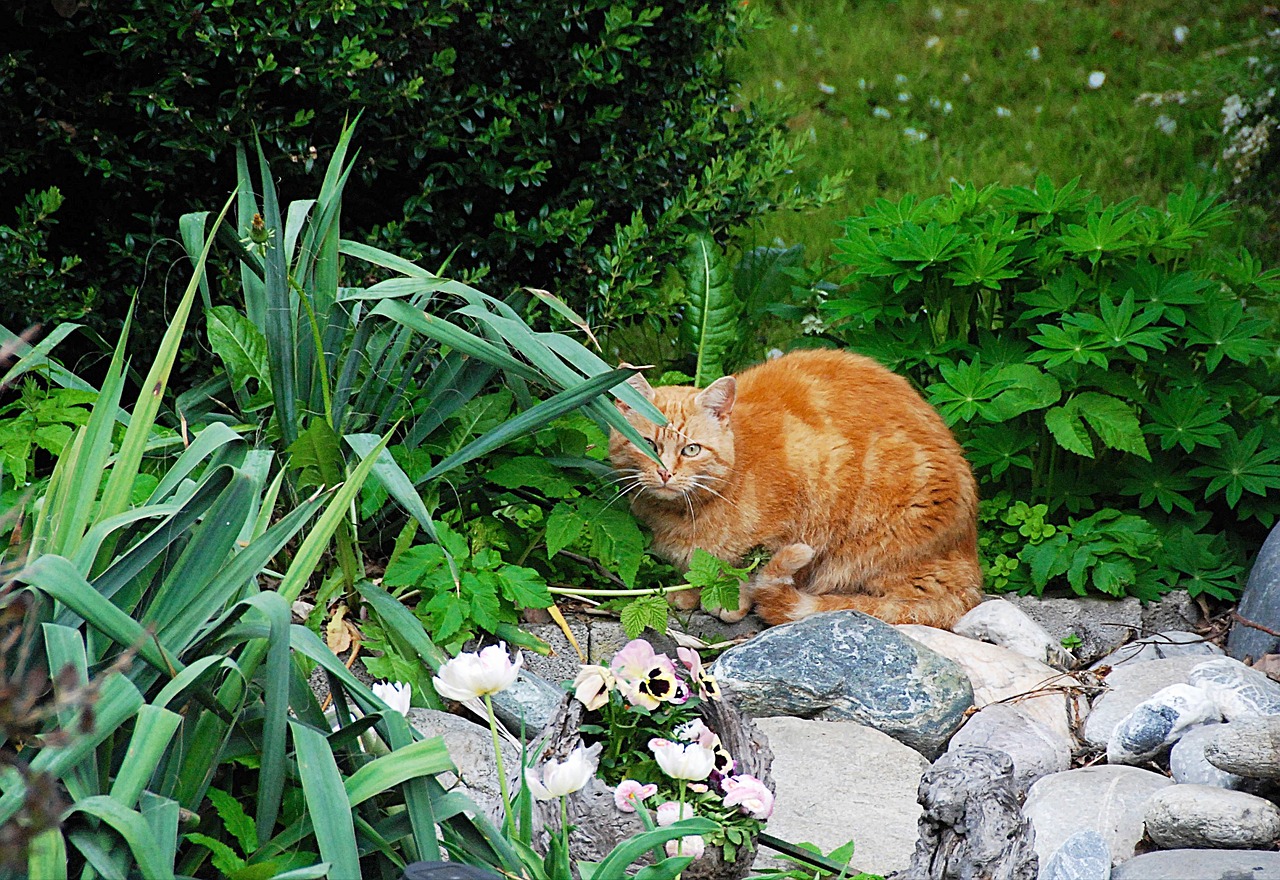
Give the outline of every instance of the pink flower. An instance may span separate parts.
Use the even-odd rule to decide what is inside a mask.
[[[666,841],[665,850],[668,856],[684,855],[696,860],[705,853],[705,843],[702,837],[697,835],[690,835],[682,838]]]
[[[682,819],[694,818],[696,814],[692,805],[685,803],[681,811],[682,804],[674,801],[668,801],[659,806],[656,811],[657,823],[660,827],[668,826]]]
[[[703,699],[720,700],[721,696],[719,686],[714,677],[708,674],[703,667],[700,657],[697,652],[689,648],[679,647],[677,651],[677,656],[689,672],[699,697]]]
[[[767,787],[757,778],[746,774],[727,777],[722,781],[725,793],[723,801],[726,806],[738,806],[745,812],[757,819],[767,819],[773,811],[774,797]]]
[[[630,813],[635,813],[637,803],[657,793],[657,786],[653,784],[642,785],[637,781],[629,779],[623,779],[618,785],[614,793],[615,804],[620,811]]]
[[[664,702],[681,702],[687,698],[687,690],[677,678],[675,665],[666,654],[655,654],[651,645],[643,639],[636,639],[629,642],[614,655],[610,668],[617,679],[618,689],[631,704],[653,710]]]

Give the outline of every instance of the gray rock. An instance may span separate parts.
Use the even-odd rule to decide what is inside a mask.
[[[1076,832],[1087,830],[1097,831],[1106,842],[1114,863],[1131,857],[1143,833],[1143,819],[1147,799],[1156,792],[1173,784],[1171,780],[1159,774],[1133,767],[1101,765],[1067,771],[1042,778],[1030,788],[1023,812],[1033,822],[1036,838],[1035,847],[1043,863]]]
[[[974,701],[971,685],[959,667],[883,622],[858,612],[838,611],[814,615],[792,623],[769,628],[755,638],[722,654],[711,670],[746,713],[759,717],[790,715],[828,720],[852,720],[879,730],[931,757],[939,752]]]
[[[587,653],[590,663],[608,666],[613,655],[631,640],[618,621],[610,619],[590,619],[589,624],[590,632],[589,645],[581,645]],[[676,644],[670,636],[648,630],[642,635],[654,648],[656,652],[666,654],[674,660],[676,656]]]
[[[1145,816],[1147,836],[1161,849],[1187,848],[1204,849],[1249,849],[1271,845],[1280,833],[1280,810],[1269,801],[1251,794],[1202,785],[1178,784],[1157,792],[1147,802]]]
[[[500,826],[503,820],[499,777],[489,728],[456,715],[431,709],[411,708],[406,716],[409,723],[426,737],[442,736],[458,774],[442,773],[436,777],[446,789],[457,787],[476,804],[491,821]],[[520,770],[520,753],[506,741],[500,740],[509,790],[517,790]]]
[[[1176,783],[1210,785],[1226,789],[1238,789],[1243,781],[1243,777],[1223,770],[1210,763],[1205,755],[1205,748],[1225,725],[1219,724],[1209,724],[1186,731],[1170,751],[1170,772]]]
[[[988,599],[964,615],[951,629],[955,634],[998,645],[1042,663],[1061,668],[1069,667],[1075,658],[1040,625],[1014,604],[1004,599]]]
[[[1101,749],[1107,746],[1115,726],[1141,703],[1171,684],[1184,683],[1191,670],[1203,660],[1197,656],[1156,660],[1113,668],[1104,680],[1108,690],[1096,698],[1082,729],[1082,737],[1090,746]]]
[[[1179,683],[1168,686],[1141,703],[1114,727],[1107,746],[1108,761],[1113,764],[1138,764],[1154,757],[1179,739],[1187,729],[1220,720],[1220,715],[1209,695],[1199,688],[1186,684]]]
[[[1157,601],[1147,603],[1142,606],[1141,617],[1143,632],[1154,632],[1158,633],[1172,630],[1185,631],[1197,631],[1205,621],[1201,608],[1186,590],[1175,590],[1164,595]]]
[[[1082,642],[1073,652],[1082,663],[1088,663],[1108,653],[1129,640],[1142,626],[1141,605],[1138,599],[1131,597],[1119,600],[1075,597],[1067,598],[1047,598],[1009,595],[1007,598],[1048,631],[1057,642],[1075,635]]]
[[[1243,720],[1254,717],[1280,715],[1280,684],[1272,680],[1263,673],[1248,667],[1233,658],[1223,657],[1197,665],[1188,675],[1188,681],[1208,692],[1227,721]]]
[[[495,716],[513,733],[519,735],[523,729],[524,740],[531,741],[547,726],[558,711],[565,692],[534,673],[522,669],[515,683],[510,687],[492,696]]]
[[[826,852],[854,839],[857,843],[855,862],[860,869],[885,874],[908,866],[916,839],[921,808],[916,799],[920,778],[929,763],[917,752],[874,729],[850,722],[815,721],[789,717],[760,718],[755,723],[766,734],[774,754],[772,772],[776,787],[774,812],[768,823],[768,832],[785,840],[814,842]],[[784,864],[773,851],[762,849],[753,867],[761,870]]]
[[[1257,557],[1250,572],[1246,586],[1236,611],[1239,617],[1274,631],[1280,631],[1280,523],[1272,528]],[[1280,638],[1256,627],[1250,626],[1237,620],[1230,630],[1227,646],[1228,654],[1237,659],[1258,658],[1266,654],[1280,652]]]
[[[1109,849],[1105,840],[1096,830],[1084,830],[1071,835],[1041,867],[1038,880],[1107,880],[1111,877],[1112,861]]]
[[[903,880],[1035,880],[1038,865],[1032,828],[1020,809],[1021,797],[1013,785],[1013,763],[1005,753],[988,748],[967,746],[945,754],[932,765],[920,780],[918,799],[924,808],[919,824],[920,834],[909,869],[900,876]]]
[[[555,685],[575,677],[581,665],[580,657],[558,624],[523,624],[522,629],[544,641],[553,651],[548,657],[527,650],[523,652],[524,669]],[[567,624],[578,645],[585,654],[590,644],[590,622],[579,618],[567,618]]]
[[[1112,869],[1111,880],[1202,880],[1280,880],[1280,853],[1269,851],[1249,851],[1178,849],[1140,855]]]
[[[1204,637],[1191,632],[1168,630],[1144,637],[1124,645],[1092,664],[1091,669],[1106,666],[1114,667],[1126,664],[1173,657],[1196,656],[1207,658],[1223,655],[1223,650],[1215,644],[1205,641]]]
[[[1270,717],[1254,720],[1233,722],[1223,726],[1207,744],[1204,751],[1205,756],[1210,763],[1225,771],[1249,778],[1280,779],[1280,718]]]
[[[1072,755],[1072,739],[1034,720],[1017,705],[1008,703],[991,703],[971,716],[961,729],[953,735],[948,745],[948,752],[963,746],[984,746],[1006,752],[1013,759],[1015,788],[1023,795],[1034,782],[1043,777],[1069,769]]]

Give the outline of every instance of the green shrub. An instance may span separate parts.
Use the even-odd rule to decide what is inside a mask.
[[[144,289],[140,320],[161,324],[164,281],[175,250],[167,245],[166,219],[222,199],[236,178],[220,157],[257,131],[285,187],[323,168],[343,118],[362,109],[364,149],[353,170],[362,185],[346,206],[347,237],[375,236],[386,246],[436,266],[451,258],[453,275],[469,280],[488,272],[487,287],[500,294],[525,283],[555,291],[595,320],[615,320],[654,307],[653,280],[681,254],[686,232],[703,228],[720,237],[767,211],[809,204],[807,197],[781,181],[796,155],[775,115],[754,107],[737,109],[722,57],[753,23],[752,8],[729,0],[651,4],[619,0],[577,0],[571,3],[339,2],[177,3],[172,0],[85,1],[63,18],[66,4],[21,0],[0,18],[8,45],[0,59],[0,207],[14,204],[29,191],[59,185],[66,199],[65,220],[50,245],[51,261],[76,252],[86,259],[70,277],[104,292],[98,320],[118,320],[137,285]],[[21,325],[40,310],[4,302],[0,324]]]
[[[1178,587],[1225,597],[1237,592],[1246,552],[1280,516],[1280,439],[1275,406],[1279,389],[1275,327],[1254,314],[1280,292],[1280,273],[1265,270],[1247,251],[1219,254],[1201,244],[1210,230],[1232,221],[1230,208],[1189,188],[1170,196],[1165,211],[1136,205],[1132,200],[1108,206],[1072,182],[1058,188],[1042,176],[1033,189],[954,186],[949,196],[875,203],[845,225],[836,260],[851,269],[842,291],[819,306],[829,337],[870,355],[912,379],[958,434],[983,485],[987,576],[996,588],[1039,591],[1062,578],[1075,590],[1147,596]]]

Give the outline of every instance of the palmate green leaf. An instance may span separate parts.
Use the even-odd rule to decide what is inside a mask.
[[[1280,447],[1275,444],[1263,445],[1265,426],[1259,425],[1242,438],[1231,437],[1226,440],[1222,448],[1211,453],[1207,462],[1189,472],[1191,476],[1206,478],[1210,481],[1205,490],[1206,499],[1221,492],[1231,507],[1235,509],[1245,491],[1260,496],[1280,488]]]
[[[1056,215],[1084,210],[1093,195],[1087,190],[1078,190],[1080,176],[1072,179],[1057,189],[1047,174],[1037,174],[1033,189],[1019,186],[1000,190],[996,193],[1000,199],[1021,213],[1038,215],[1042,226],[1046,224]]]
[[[993,239],[982,239],[972,243],[954,259],[953,269],[943,276],[961,286],[976,286],[991,290],[999,290],[1003,281],[1019,277],[1021,272],[1008,268],[1015,258],[1016,248]]]
[[[996,424],[975,426],[965,442],[966,455],[975,469],[979,471],[986,469],[992,479],[998,479],[1010,469],[1015,468],[1030,471],[1034,465],[1027,451],[1035,445],[1036,437],[1028,431],[1018,429],[1015,425]]]
[[[1170,461],[1154,462],[1130,462],[1126,464],[1126,474],[1117,487],[1121,495],[1138,496],[1138,507],[1146,509],[1155,503],[1168,514],[1176,508],[1194,514],[1196,505],[1185,493],[1197,487],[1198,482],[1179,470],[1173,468]]]
[[[1122,350],[1137,360],[1144,362],[1148,359],[1148,349],[1165,352],[1171,329],[1166,327],[1153,326],[1161,314],[1161,310],[1150,306],[1138,313],[1135,304],[1134,292],[1130,289],[1122,298],[1119,304],[1113,303],[1106,293],[1102,292],[1099,298],[1099,315],[1077,313],[1066,315],[1063,320],[1067,324],[1080,328],[1088,340],[1096,340],[1106,347]]]
[[[685,290],[685,312],[680,325],[680,336],[684,345],[696,354],[695,385],[703,387],[726,373],[724,358],[729,346],[736,340],[741,304],[737,299],[728,262],[709,235],[701,234],[694,237],[681,267]]]
[[[1225,402],[1214,400],[1203,389],[1191,388],[1169,393],[1161,392],[1156,402],[1147,404],[1146,413],[1149,420],[1145,429],[1148,434],[1159,438],[1161,450],[1169,450],[1177,446],[1189,453],[1199,446],[1221,448],[1222,437],[1232,435],[1232,429],[1226,422],[1229,410]]]
[[[290,469],[300,472],[294,483],[300,488],[331,488],[343,482],[345,475],[345,461],[342,453],[341,442],[331,425],[324,418],[313,418],[307,427],[288,448]]]
[[[438,543],[414,545],[405,550],[389,563],[384,574],[383,583],[393,587],[416,587],[430,586],[438,580],[447,585],[452,586],[452,578],[448,570],[445,551]]]
[[[1137,246],[1137,241],[1130,235],[1142,220],[1141,215],[1132,209],[1132,201],[1109,206],[1099,213],[1089,215],[1083,224],[1067,224],[1059,241],[1065,253],[1086,257],[1095,265],[1107,254],[1126,253]]]
[[[1039,333],[1028,336],[1030,340],[1040,346],[1040,350],[1032,352],[1028,360],[1035,362],[1043,361],[1046,367],[1051,369],[1068,363],[1094,364],[1106,370],[1110,360],[1103,350],[1109,347],[1109,342],[1096,336],[1087,337],[1078,326],[1066,325],[1036,324]]]
[[[950,427],[962,421],[968,422],[981,413],[989,419],[991,400],[1013,384],[1013,379],[1001,377],[1001,370],[997,368],[983,369],[980,358],[975,356],[972,361],[961,361],[954,363],[942,362],[938,368],[943,380],[926,388],[926,396],[930,403],[937,408]]]
[[[660,595],[647,595],[635,598],[620,610],[620,623],[629,640],[637,638],[648,628],[660,633],[667,632],[669,616],[669,606],[666,599]]]
[[[1190,310],[1186,337],[1189,342],[1207,347],[1204,353],[1206,369],[1212,373],[1225,357],[1243,364],[1248,364],[1259,358],[1275,354],[1275,345],[1266,341],[1267,325],[1263,320],[1245,317],[1243,304],[1238,300],[1227,301],[1209,300],[1203,306]]]

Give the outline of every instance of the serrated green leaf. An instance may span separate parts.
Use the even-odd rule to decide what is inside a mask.
[[[486,631],[492,632],[498,626],[501,607],[498,595],[497,576],[492,572],[486,571],[476,572],[466,571],[461,574],[460,579],[461,588],[467,600],[467,613],[478,626]]]
[[[629,639],[638,638],[645,629],[652,629],[660,633],[667,632],[669,608],[667,601],[660,595],[648,595],[638,597],[624,607],[620,613],[620,622]]]
[[[245,867],[246,861],[238,855],[230,846],[223,842],[201,833],[187,833],[184,838],[193,843],[203,846],[210,851],[212,866],[222,874],[229,876],[239,871]]]
[[[586,520],[575,507],[564,502],[558,502],[546,519],[546,534],[547,554],[548,560],[579,539],[587,525]]]
[[[397,587],[412,586],[418,587],[431,584],[440,576],[451,583],[451,578],[447,570],[444,550],[437,544],[423,544],[409,547],[387,565],[383,581],[385,585]]]
[[[1059,445],[1068,450],[1090,458],[1094,457],[1091,440],[1083,422],[1078,414],[1072,410],[1061,406],[1057,406],[1048,410],[1045,415],[1045,424]]]
[[[1108,447],[1135,454],[1144,459],[1150,460],[1150,454],[1147,449],[1137,417],[1131,408],[1118,398],[1093,392],[1084,392],[1075,397],[1071,403],[1072,408],[1082,417]]]
[[[582,513],[587,518],[592,540],[591,555],[616,572],[628,587],[633,586],[644,551],[644,537],[634,519],[628,512],[609,507],[593,499],[585,499],[582,506]]]
[[[499,588],[503,596],[510,601],[518,608],[547,608],[553,603],[553,598],[542,575],[534,569],[516,565],[504,565],[496,573]]]
[[[1025,413],[1054,405],[1061,399],[1062,389],[1057,379],[1031,364],[1011,364],[1001,368],[997,376],[998,381],[1011,383],[993,399],[984,412],[984,417],[993,422],[1005,422]]]
[[[237,310],[229,305],[219,305],[206,310],[206,330],[210,346],[226,367],[232,391],[240,391],[251,378],[263,383],[263,390],[270,391],[270,368],[266,339],[262,332]]]
[[[505,488],[513,489],[522,488],[535,488],[550,498],[563,498],[574,492],[574,485],[565,475],[563,470],[544,458],[533,456],[517,456],[503,462],[489,471],[485,476],[489,481]]]
[[[258,839],[254,822],[247,814],[237,799],[226,792],[211,786],[206,794],[221,819],[226,830],[236,838],[243,853],[252,855],[258,848]]]
[[[331,488],[343,482],[345,476],[344,463],[340,440],[330,424],[324,418],[314,418],[308,426],[287,449],[290,455],[289,468],[301,472],[294,482],[300,488],[322,487]]]

